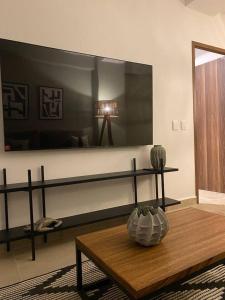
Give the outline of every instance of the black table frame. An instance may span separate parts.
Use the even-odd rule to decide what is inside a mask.
[[[85,251],[81,250],[77,244],[75,244],[76,252],[76,268],[77,272],[76,283],[76,289],[80,296],[82,300],[88,300],[89,298],[87,294],[87,292],[101,287],[110,283],[111,282],[115,283],[128,297],[129,299],[134,300],[148,300],[150,294],[144,296],[140,298],[136,298],[128,292],[128,290],[119,282],[111,275],[106,272],[106,270],[103,270],[99,264],[87,253]],[[106,278],[104,278],[89,284],[83,284],[82,260],[82,253],[100,269],[106,276]],[[91,299],[94,300],[93,296],[91,296]],[[97,297],[96,300],[98,299]]]
[[[108,274],[106,270],[102,270],[102,269],[99,265],[89,254],[82,250],[81,250],[77,244],[75,244],[76,254],[76,266],[77,272],[76,289],[80,296],[83,300],[88,300],[89,298],[86,291],[90,291],[108,284],[109,282],[113,282],[114,283],[127,295],[129,299],[133,300],[137,300],[137,299],[130,295],[129,293],[115,278]],[[83,284],[82,262],[82,258],[81,257],[82,253],[100,269],[106,276],[107,277],[97,281],[90,284]],[[204,267],[199,270],[192,273],[176,281],[176,286],[179,286],[182,282],[187,281],[190,279],[203,273],[218,265],[219,262],[225,264],[225,259],[220,260],[214,263]],[[169,285],[162,288],[140,298],[138,298],[138,300],[145,300],[149,300],[149,296],[153,297],[157,295],[160,289],[160,293],[166,292],[170,292],[170,287],[175,283],[170,283]],[[93,300],[95,300],[92,296],[91,298]],[[97,300],[98,298],[95,299]]]

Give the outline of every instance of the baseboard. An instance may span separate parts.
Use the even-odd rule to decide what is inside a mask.
[[[181,201],[181,204],[177,205],[173,207],[172,206],[167,208],[166,211],[170,211],[179,209],[193,205],[197,204],[197,197],[193,196],[195,197],[180,199],[178,200]]]
[[[193,201],[191,200],[196,201],[197,201],[197,197],[198,196],[194,195],[192,196],[191,196],[183,198],[179,198],[178,200],[182,202],[185,201]]]

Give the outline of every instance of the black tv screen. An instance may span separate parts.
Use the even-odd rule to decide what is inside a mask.
[[[4,131],[5,151],[49,149],[106,147],[114,147],[148,145],[152,144],[153,137],[152,88],[152,66],[144,64],[56,49],[24,43],[0,39],[0,58],[2,93],[2,99],[4,119]]]

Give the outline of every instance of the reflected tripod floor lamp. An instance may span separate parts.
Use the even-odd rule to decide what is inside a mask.
[[[103,119],[102,123],[100,136],[98,144],[100,147],[102,144],[102,143],[105,127],[107,127],[108,137],[108,142],[110,146],[113,146],[114,144],[112,134],[112,130],[111,119],[114,118],[118,117],[118,106],[117,101],[113,100],[101,100],[97,101],[96,102],[96,117],[99,118]]]

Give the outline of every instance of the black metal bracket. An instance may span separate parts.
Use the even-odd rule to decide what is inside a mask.
[[[42,208],[42,215],[44,219],[46,216],[46,204],[45,195],[46,197],[45,192],[45,188],[43,187],[41,188],[41,192]],[[44,166],[42,164],[41,169],[41,180],[43,184],[45,180],[44,170]],[[47,233],[45,233],[44,236],[44,242],[47,243]]]
[[[83,283],[82,272],[82,260],[81,253],[80,249],[79,249],[76,244],[76,259],[77,275],[77,289],[78,291],[82,290]]]
[[[34,228],[34,224],[33,207],[33,203],[32,186],[32,182],[31,171],[29,168],[28,173],[28,186],[29,200],[30,218],[30,233],[31,241],[32,257],[33,262],[35,259],[35,241]]]
[[[31,240],[32,260],[35,260],[36,253],[35,244],[35,238],[37,234],[34,229],[34,219],[33,196],[33,190],[41,190],[41,198],[42,216],[46,218],[46,189],[50,187],[62,186],[81,183],[124,178],[132,178],[134,198],[134,203],[129,205],[124,206],[124,215],[128,215],[133,208],[133,207],[138,205],[138,196],[137,177],[144,175],[155,175],[155,186],[156,200],[150,200],[150,205],[153,205],[157,207],[160,205],[164,211],[166,206],[178,204],[181,202],[169,198],[165,198],[164,173],[178,171],[176,168],[164,168],[162,159],[160,162],[160,169],[152,169],[137,170],[136,159],[132,158],[132,171],[127,171],[101,174],[97,174],[80,177],[75,177],[67,178],[52,180],[45,180],[44,166],[41,166],[41,181],[32,181],[31,170],[27,170],[28,183],[10,184],[7,183],[6,169],[3,169],[3,185],[0,186],[0,193],[2,193],[4,197],[5,229],[0,230],[0,243],[6,243],[7,247],[7,251],[10,251],[11,241],[26,238],[30,238]],[[30,223],[30,233],[24,232],[22,227],[10,229],[9,224],[9,217],[8,196],[10,192],[17,192],[19,191],[28,192]],[[79,215],[76,221],[77,216],[71,216],[71,219],[67,226],[62,226],[62,230],[68,228],[80,225],[86,222],[92,223],[98,221],[101,214],[97,216],[95,211],[94,216],[90,219],[89,215],[84,214],[82,221]],[[118,215],[118,210],[111,212],[104,212],[105,217],[100,220],[109,219],[109,213],[114,217]],[[44,236],[44,242],[47,242],[47,235],[48,233],[39,233]],[[161,179],[161,187],[159,187],[159,176]],[[162,203],[159,197],[162,193]],[[18,237],[18,229],[20,233]]]
[[[4,197],[5,213],[5,223],[6,231],[9,232],[9,222],[8,205],[8,194],[6,190],[4,193]],[[4,167],[3,172],[3,182],[5,188],[7,185],[7,179],[6,170]],[[7,252],[11,251],[10,250],[10,241],[7,241],[6,246]]]
[[[158,183],[158,174],[155,174],[155,188],[156,202],[155,206],[158,207],[159,207],[159,198]]]
[[[133,158],[133,170],[134,174],[133,178],[134,190],[134,195],[135,205],[137,208],[138,203],[137,188],[137,183],[136,168],[136,158]]]
[[[160,173],[161,181],[161,188],[162,204],[162,208],[164,212],[166,209],[165,198],[165,194],[164,177],[164,170],[163,159],[160,159],[160,170],[159,168],[158,173],[155,173],[155,187],[156,203],[156,207],[159,207],[159,187],[158,176]]]
[[[161,170],[161,180],[162,196],[162,208],[165,213],[166,208],[165,205],[165,193],[164,178],[164,168],[163,159],[160,159],[160,164],[161,168],[160,172]]]

